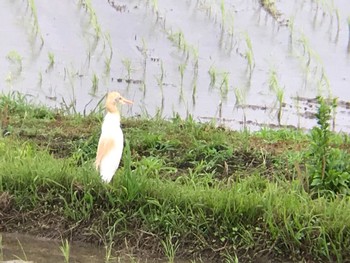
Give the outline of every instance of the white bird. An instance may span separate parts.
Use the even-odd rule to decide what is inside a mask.
[[[123,98],[118,92],[114,91],[107,94],[106,105],[106,110],[107,112],[104,118],[101,130],[101,134],[98,145],[96,158],[95,165],[97,171],[98,169],[102,178],[106,183],[110,182],[119,166],[123,150],[124,144],[123,132],[120,126],[120,113],[118,108],[118,104],[130,104],[134,103],[130,100]]]

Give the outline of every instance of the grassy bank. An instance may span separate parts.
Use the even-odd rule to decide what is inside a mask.
[[[112,247],[118,249],[126,248],[132,253],[146,253],[150,256],[165,256],[171,263],[174,258],[186,257],[199,262],[210,259],[229,262],[267,262],[271,259],[285,261],[327,262],[331,261],[346,262],[350,256],[350,200],[344,195],[335,195],[331,198],[318,195],[310,187],[307,165],[310,160],[311,137],[296,130],[263,130],[257,133],[231,131],[208,124],[200,124],[190,119],[185,120],[175,117],[171,120],[133,118],[123,119],[123,128],[127,142],[121,166],[110,186],[102,183],[93,165],[102,118],[102,114],[91,115],[87,117],[66,115],[60,112],[28,104],[25,99],[2,96],[0,100],[2,123],[10,135],[0,138],[0,231],[18,231],[55,238],[65,238],[100,243],[106,247],[106,260]],[[344,135],[330,134],[331,143],[342,149],[349,149],[349,137]]]

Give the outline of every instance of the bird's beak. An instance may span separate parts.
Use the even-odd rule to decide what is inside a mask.
[[[129,105],[133,104],[133,101],[127,99],[123,97],[121,97],[120,102],[123,104],[129,104]]]

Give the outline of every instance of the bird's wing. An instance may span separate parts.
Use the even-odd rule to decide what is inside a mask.
[[[110,138],[103,138],[101,137],[98,145],[96,158],[95,165],[97,171],[99,167],[102,159],[103,159],[103,157],[107,155],[114,146],[114,140]]]

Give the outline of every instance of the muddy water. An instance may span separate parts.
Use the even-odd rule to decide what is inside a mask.
[[[30,261],[37,263],[64,263],[65,261],[64,257],[60,249],[61,242],[51,240],[42,238],[36,238],[27,235],[17,234],[1,233],[0,237],[2,237],[2,250],[0,250],[0,260],[11,260],[20,259]],[[75,263],[105,263],[105,249],[82,243],[70,243],[70,262]],[[151,263],[164,263],[167,261],[139,259],[126,254],[114,253],[108,262],[137,262],[142,263],[146,262]],[[185,263],[185,260],[180,262]]]
[[[350,15],[350,7],[347,0],[321,1],[302,0],[292,1],[276,1],[278,17],[277,21],[261,8],[258,0],[226,0],[222,6],[222,1],[209,0],[153,1],[93,0],[91,7],[84,5],[84,1],[53,1],[35,0],[37,19],[37,24],[31,9],[24,0],[0,1],[1,28],[0,57],[0,89],[4,92],[19,91],[31,97],[33,101],[40,102],[53,106],[63,106],[71,111],[88,112],[94,109],[107,90],[118,89],[127,97],[135,101],[133,107],[123,109],[125,115],[148,114],[152,116],[158,113],[170,118],[175,112],[184,117],[191,113],[196,119],[205,121],[214,119],[235,129],[247,127],[253,131],[265,126],[275,127],[284,126],[309,129],[316,124],[314,117],[317,104],[314,99],[318,94],[327,97],[338,97],[339,105],[337,110],[335,130],[350,132],[350,94],[348,90],[350,81],[350,59],[349,28],[347,19]],[[279,104],[276,91],[270,85],[272,71],[276,72],[279,88],[283,94],[280,124],[277,118]],[[249,42],[251,42],[252,65],[250,69],[248,58]],[[215,70],[215,82],[211,82],[209,69]],[[20,55],[19,61],[8,56],[11,52]],[[54,64],[50,65],[49,52],[54,58]],[[288,27],[286,21],[292,21]]]

